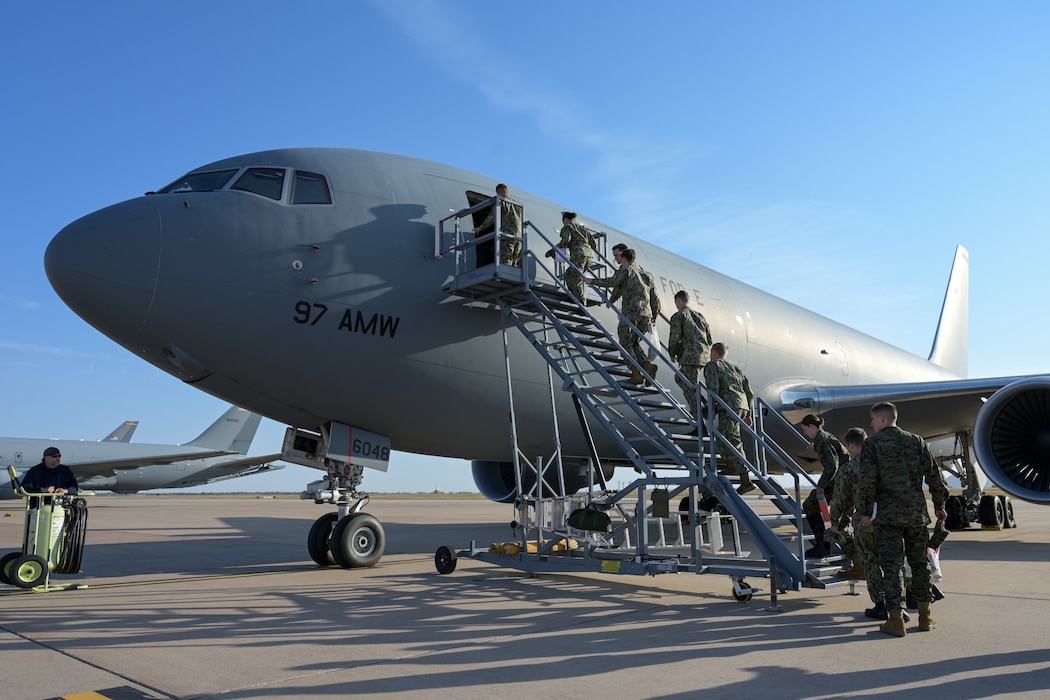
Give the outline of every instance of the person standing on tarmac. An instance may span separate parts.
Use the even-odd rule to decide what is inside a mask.
[[[865,578],[870,598],[874,606],[865,610],[865,617],[887,621],[888,615],[885,607],[883,575],[879,563],[873,528],[861,526],[861,515],[857,505],[860,457],[862,446],[868,434],[861,428],[849,428],[845,435],[845,445],[851,459],[839,468],[834,489],[834,497],[830,505],[831,525],[828,531],[834,535],[843,535],[843,529],[850,522],[853,530],[852,544],[854,551],[847,551],[849,540],[843,549],[853,562],[853,570],[837,572],[839,576],[847,578]],[[905,622],[911,617],[904,611]]]
[[[29,493],[43,493],[68,494],[73,495],[78,493],[78,485],[76,477],[69,467],[61,463],[61,451],[54,446],[44,449],[42,461],[25,472],[20,481],[23,490]]]
[[[702,369],[710,359],[709,350],[712,340],[709,326],[703,315],[688,307],[689,295],[687,291],[681,290],[675,294],[674,302],[678,310],[670,319],[670,330],[668,342],[668,350],[672,361],[678,361],[681,374],[685,377],[684,381],[676,375],[676,381],[682,389],[689,410],[695,421],[700,419],[697,412],[696,387]]]
[[[885,604],[889,619],[880,626],[880,631],[898,637],[905,636],[902,602],[904,598],[903,563],[906,558],[912,570],[911,590],[918,602],[920,631],[930,631],[937,625],[929,610],[933,598],[931,572],[927,554],[930,518],[921,482],[926,481],[938,521],[945,519],[944,505],[949,493],[947,485],[926,443],[920,436],[904,431],[896,425],[898,413],[895,404],[883,401],[870,409],[872,434],[863,444],[860,459],[860,485],[858,503],[863,527],[873,527],[885,586]]]
[[[560,234],[560,241],[556,244],[556,248],[567,249],[569,261],[582,272],[571,266],[565,268],[564,281],[569,290],[581,303],[585,303],[585,287],[582,273],[587,272],[593,258],[593,253],[596,248],[595,239],[585,227],[575,222],[577,214],[573,212],[562,212],[562,227]],[[547,255],[553,258],[555,254],[554,250],[550,250]]]
[[[807,414],[802,421],[799,429],[813,445],[823,469],[815,488],[803,502],[802,507],[814,536],[814,546],[805,552],[808,558],[824,558],[830,554],[830,545],[824,541],[825,526],[820,509],[818,495],[824,495],[829,504],[833,494],[835,479],[839,466],[849,460],[849,454],[836,437],[823,429],[824,420],[812,414]]]
[[[720,342],[711,345],[710,358],[704,369],[705,384],[708,390],[716,395],[747,424],[751,426],[751,408],[754,396],[747,379],[738,366],[724,359],[729,349],[728,345]],[[718,428],[724,438],[742,454],[743,450],[739,423],[727,413],[720,403],[714,402]],[[748,469],[735,454],[727,454],[724,461],[725,467],[719,473],[739,475],[738,493],[744,494],[757,488],[750,479]]]
[[[609,297],[609,304],[613,303],[622,296],[621,312],[634,327],[629,324],[618,325],[618,338],[620,346],[637,362],[638,367],[632,364],[632,375],[627,381],[633,384],[642,384],[645,380],[638,369],[639,365],[653,378],[656,373],[656,365],[648,361],[648,353],[642,349],[639,334],[648,334],[660,311],[660,302],[655,292],[651,275],[635,265],[635,253],[633,249],[626,249],[620,256],[624,266],[624,273]]]

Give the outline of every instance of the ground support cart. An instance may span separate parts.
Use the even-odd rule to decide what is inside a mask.
[[[85,587],[81,584],[51,585],[50,573],[70,574],[80,572],[86,526],[87,512],[85,499],[62,494],[45,493],[35,494],[21,491],[14,468],[8,468],[16,494],[24,495],[26,508],[21,551],[9,553],[0,558],[0,582],[39,592]]]

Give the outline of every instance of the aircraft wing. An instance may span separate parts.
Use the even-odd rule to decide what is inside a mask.
[[[931,440],[952,436],[958,432],[970,430],[978,413],[987,399],[1004,387],[1017,382],[1041,377],[1050,379],[1050,375],[1022,376],[908,383],[800,387],[793,387],[781,392],[782,411],[786,418],[796,423],[808,412],[824,417],[836,434],[843,433],[850,427],[861,427],[867,430],[870,423],[869,409],[877,402],[889,401],[898,406],[901,427]]]
[[[90,476],[112,476],[116,470],[134,469],[156,465],[172,464],[177,462],[207,459],[232,454],[227,451],[197,451],[184,453],[155,455],[142,455],[130,458],[114,459],[86,462],[73,462],[67,463],[79,478]]]

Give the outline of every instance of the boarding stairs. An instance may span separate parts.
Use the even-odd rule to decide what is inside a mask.
[[[758,458],[753,462],[727,442],[715,427],[714,406],[722,400],[699,385],[698,396],[708,420],[696,422],[686,407],[620,347],[615,329],[610,331],[591,311],[608,298],[599,288],[590,288],[584,300],[575,299],[562,282],[559,268],[572,265],[567,259],[547,262],[533,250],[546,251],[552,242],[526,220],[521,267],[492,264],[483,269],[460,268],[446,290],[451,295],[499,307],[505,320],[523,334],[547,363],[561,390],[572,392],[585,434],[590,433],[583,412],[614,441],[638,477],[620,490],[609,489],[572,496],[560,491],[539,460],[529,466],[536,471],[536,492],[529,501],[535,511],[519,520],[529,523],[526,529],[554,536],[538,538],[533,550],[539,554],[557,550],[559,543],[579,538],[587,543],[587,554],[598,559],[617,559],[620,571],[722,573],[738,581],[744,576],[775,577],[778,590],[828,586],[841,560],[806,560],[803,553],[808,535],[802,534],[800,500],[802,484],[811,479],[765,432],[760,419],[753,428],[741,422],[741,433],[752,438]],[[564,522],[573,509],[595,502],[613,519],[612,533],[574,533]],[[747,465],[758,490],[741,496],[734,488],[736,478],[718,475],[718,461],[731,451]],[[769,460],[795,477],[792,495],[766,475]],[[649,354],[670,381],[678,371],[659,347]],[[754,415],[783,420],[777,412],[762,404]],[[624,382],[635,370],[646,379],[641,385]],[[456,236],[456,247],[469,248],[473,243]],[[680,508],[671,510],[667,503],[682,498]],[[631,323],[617,311],[619,323]],[[457,261],[469,259],[457,250]],[[550,571],[550,559],[541,566]],[[598,455],[592,444],[593,463]]]

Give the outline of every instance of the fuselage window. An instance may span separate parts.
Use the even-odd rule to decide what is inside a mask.
[[[284,169],[266,168],[250,168],[243,174],[233,186],[232,189],[250,192],[275,200],[280,200],[282,196],[285,173]]]
[[[213,191],[222,189],[229,181],[237,171],[237,169],[224,170],[198,173],[193,173],[186,175],[160,190],[159,193],[179,193]]]
[[[315,173],[300,171],[295,171],[291,200],[291,204],[332,204],[332,199],[325,176]]]

